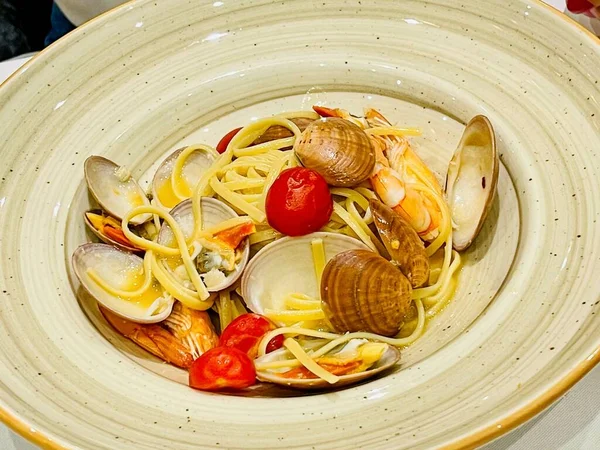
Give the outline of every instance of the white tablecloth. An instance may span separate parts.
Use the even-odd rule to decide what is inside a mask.
[[[565,397],[543,413],[511,433],[483,447],[484,450],[600,450],[600,367],[597,367],[568,393]],[[37,448],[12,432],[0,423],[0,450],[37,450]],[[20,67],[27,59],[21,58],[0,63],[0,82],[6,78]],[[565,10],[565,0],[544,0],[548,3],[561,10]]]

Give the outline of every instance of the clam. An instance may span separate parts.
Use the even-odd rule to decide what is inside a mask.
[[[368,247],[360,241],[354,238],[340,234],[324,232],[316,232],[300,237],[287,237],[279,239],[263,247],[252,259],[247,266],[241,281],[242,295],[249,309],[258,314],[265,314],[265,310],[282,311],[287,310],[283,298],[292,293],[301,293],[315,299],[319,298],[319,287],[315,273],[311,244],[314,240],[322,239],[324,247],[326,262],[342,252],[354,249],[363,249],[368,252]]]
[[[237,213],[230,207],[219,200],[207,197],[202,197],[202,212],[203,228],[211,227],[232,218],[238,217]],[[209,292],[217,292],[230,286],[239,279],[249,259],[250,249],[249,241],[245,238],[237,252],[241,251],[240,258],[235,265],[234,269],[215,283],[211,283],[205,278],[205,283]],[[194,233],[195,221],[193,213],[191,198],[182,202],[169,212],[179,225],[188,242]],[[196,262],[201,272],[207,271],[219,265],[215,261],[216,256],[209,252],[204,252],[203,248],[196,257]],[[174,235],[169,225],[165,223],[161,228],[158,235],[157,242],[162,245],[175,247],[176,243]],[[198,243],[197,248],[201,247]]]
[[[177,158],[186,148],[185,147],[175,151],[164,160],[156,171],[152,181],[152,193],[154,198],[158,205],[168,209],[175,207],[182,200],[175,194],[171,178]],[[176,183],[176,188],[187,198],[191,197],[194,188],[204,173],[208,170],[215,160],[216,155],[209,151],[199,148],[191,153],[187,158],[184,164],[181,172],[182,176]]]
[[[136,207],[150,204],[143,190],[125,167],[119,166],[106,158],[98,156],[91,156],[85,160],[84,168],[85,176],[89,191],[103,210],[117,219],[121,219],[132,209]],[[134,225],[139,225],[151,219],[151,214],[141,214],[129,221]]]
[[[364,340],[353,339],[335,353],[331,352],[327,355],[329,360],[338,357],[344,360],[350,360],[354,357],[358,356],[354,350],[357,345],[368,345],[378,353],[375,361],[371,361],[367,368],[357,372],[339,376],[339,380],[333,384],[319,378],[303,378],[293,377],[298,371],[284,373],[289,369],[269,370],[260,368],[261,364],[293,358],[291,354],[285,349],[280,349],[265,355],[256,360],[257,368],[257,378],[261,381],[273,383],[297,389],[312,390],[341,387],[357,383],[372,377],[390,368],[400,360],[400,353],[398,349],[387,344],[375,343],[369,343]]]
[[[279,139],[287,138],[293,136],[293,134],[290,130],[285,127],[279,125],[275,125],[270,127],[260,136],[253,142],[254,145]],[[301,131],[305,130],[307,126],[315,120],[314,118],[302,117],[296,117],[288,119],[295,124]]]
[[[453,247],[458,251],[464,250],[470,246],[481,229],[495,198],[499,169],[499,159],[496,148],[494,129],[489,120],[484,115],[478,115],[468,123],[458,146],[449,164],[445,188],[453,224]]]
[[[400,215],[379,200],[372,199],[370,202],[370,207],[376,227],[383,242],[394,263],[399,267],[403,274],[407,277],[413,288],[422,286],[429,278],[429,259],[425,250],[424,244],[412,226]]]
[[[303,132],[301,138],[294,143],[294,152],[304,166],[320,173],[330,185],[344,187],[355,186],[369,178],[375,165],[375,151],[369,137],[360,127],[347,120],[331,117],[314,121]]]
[[[97,236],[102,242],[116,246],[124,250],[132,252],[142,252],[143,250],[134,246],[122,233],[121,228],[121,224],[115,218],[108,216],[101,210],[91,210],[84,213],[84,221],[93,234]]]
[[[322,307],[329,321],[337,332],[367,331],[386,336],[394,336],[398,334],[411,304],[412,287],[409,281],[397,267],[382,257],[372,252],[363,250],[351,250],[336,255],[326,266],[322,276],[321,287]]]
[[[98,277],[109,286],[116,290],[132,292],[141,287],[144,282],[144,260],[138,256],[110,245],[98,243],[87,243],[77,248],[72,257],[72,264],[75,274],[86,291],[104,307],[122,318],[139,323],[154,323],[162,321],[168,317],[171,312],[174,301],[172,297],[167,295],[157,281],[153,279],[149,288],[139,295],[131,298],[126,298],[108,291],[96,281]]]

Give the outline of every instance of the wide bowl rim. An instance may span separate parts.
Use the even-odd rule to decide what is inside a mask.
[[[600,345],[569,370],[565,376],[515,411],[499,419],[495,424],[473,431],[468,434],[440,447],[445,449],[454,450],[476,448],[504,435],[515,429],[540,413],[561,397],[596,366],[600,364]],[[0,402],[0,421],[16,433],[35,445],[44,449],[55,450],[68,450],[69,447],[64,446],[48,434],[33,427],[33,424],[15,414],[5,405]],[[58,40],[34,55],[7,78],[0,83],[0,88],[5,87],[21,73],[26,70],[47,54],[66,44],[81,33],[85,33],[89,27],[102,21],[107,17],[119,11],[132,8],[139,0],[127,0],[126,2],[97,16]],[[526,0],[551,13],[574,31],[584,32],[596,45],[600,46],[600,38],[572,18],[542,0]]]

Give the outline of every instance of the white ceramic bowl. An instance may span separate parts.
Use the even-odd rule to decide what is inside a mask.
[[[600,45],[595,38],[539,2],[522,0],[464,1],[416,0],[231,1],[143,0],[122,7],[82,27],[29,63],[0,90],[1,157],[0,180],[0,418],[29,439],[47,448],[124,449],[250,448],[387,449],[475,446],[501,434],[541,411],[587,372],[600,358],[600,282],[600,109]],[[83,180],[83,161],[91,154],[101,154],[131,167],[136,175],[148,179],[154,163],[182,144],[203,141],[214,144],[223,133],[260,115],[310,107],[315,101],[356,110],[372,104],[400,123],[423,127],[425,134],[414,143],[441,177],[464,123],[475,114],[485,113],[495,126],[503,165],[498,201],[482,235],[469,254],[455,301],[433,323],[421,341],[404,352],[401,371],[336,393],[286,398],[247,398],[190,391],[182,372],[160,363],[111,330],[85,296],[78,297],[68,262],[73,249],[86,238],[81,212],[89,203]]]

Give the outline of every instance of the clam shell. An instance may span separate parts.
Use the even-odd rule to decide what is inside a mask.
[[[302,293],[318,299],[320,288],[317,284],[311,246],[311,242],[315,239],[323,239],[326,259],[328,261],[340,253],[352,249],[362,249],[369,251],[367,246],[357,239],[340,234],[324,232],[317,232],[299,237],[287,237],[279,239],[265,246],[254,256],[246,268],[241,283],[242,295],[249,309],[258,314],[264,314],[265,308],[280,311],[287,309],[283,302],[285,296],[294,292]]]
[[[383,242],[394,263],[398,265],[403,274],[407,277],[413,288],[420,287],[429,280],[429,259],[426,253],[424,244],[412,226],[400,215],[379,200],[372,199],[370,202],[370,207],[376,227]]]
[[[270,127],[260,136],[252,143],[255,145],[262,143],[293,136],[293,134],[290,130],[285,127],[279,125],[275,125]],[[302,117],[288,119],[292,122],[297,125],[300,131],[304,131],[308,125],[314,121],[314,118]]]
[[[373,377],[390,368],[400,361],[401,356],[399,350],[392,346],[388,346],[379,361],[373,366],[365,371],[353,374],[340,376],[337,383],[331,384],[324,380],[320,379],[290,379],[282,377],[275,373],[267,371],[257,371],[257,378],[261,381],[273,383],[297,389],[308,390],[331,389],[335,389],[340,387],[358,383],[367,379]],[[277,352],[285,352],[279,349],[279,351],[270,353],[261,358],[262,361],[269,361],[274,360],[279,356]]]
[[[174,302],[172,298],[167,307],[157,314],[150,314],[147,306],[142,306],[135,302],[116,297],[110,294],[103,289],[88,275],[87,270],[92,268],[107,282],[116,287],[125,286],[133,274],[139,275],[143,266],[143,259],[136,255],[107,244],[95,243],[87,243],[77,248],[72,257],[72,265],[75,273],[81,284],[89,294],[93,297],[103,306],[119,316],[131,321],[139,323],[154,323],[162,321],[170,315]]]
[[[375,165],[375,153],[370,139],[362,129],[349,121],[338,118],[324,118],[313,122],[306,128],[301,137],[294,145],[296,155],[305,167],[312,169],[320,173],[331,186],[348,187],[357,185],[369,178]]]
[[[321,291],[322,307],[329,321],[337,332],[367,331],[386,336],[395,336],[399,331],[405,316],[410,307],[412,290],[410,283],[397,267],[382,257],[370,251],[358,250],[351,250],[339,254],[327,264],[322,276]]]
[[[202,215],[203,227],[211,227],[238,215],[232,208],[219,200],[208,197],[202,197]],[[194,231],[194,219],[191,199],[187,199],[179,204],[169,212],[181,228],[186,239],[190,239]],[[242,274],[249,258],[250,252],[250,246],[247,239],[242,245],[244,246],[242,257],[235,270],[228,275],[223,282],[208,289],[211,292],[217,292],[230,286],[237,281]],[[157,242],[162,245],[176,247],[175,238],[170,227],[165,223],[161,228],[158,235]]]
[[[84,213],[84,222],[93,234],[97,237],[103,242],[107,244],[113,245],[123,250],[131,252],[138,253],[143,252],[143,250],[135,247],[125,245],[115,241],[101,232],[100,230],[96,229],[87,217],[87,213],[90,212],[102,215],[102,210],[91,210]]]
[[[133,177],[129,177],[128,181],[123,181],[118,177],[116,173],[119,168],[117,164],[103,157],[97,156],[91,156],[84,162],[84,168],[85,178],[90,192],[102,209],[115,218],[121,219],[132,209],[138,206],[150,204],[146,194]],[[144,223],[152,217],[150,214],[143,214],[133,218],[130,222],[134,225],[138,225]]]
[[[453,247],[458,251],[464,250],[470,246],[481,229],[495,197],[499,170],[499,159],[496,148],[494,131],[490,121],[484,116],[480,115],[473,118],[467,125],[460,142],[449,165],[446,181],[446,193],[453,223]]]
[[[181,201],[173,196],[171,187],[164,188],[164,183],[170,183],[170,179],[177,158],[186,147],[182,147],[171,154],[160,164],[152,180],[152,192],[153,198],[159,206],[169,209],[174,207]],[[198,150],[191,153],[186,160],[182,170],[182,175],[188,187],[192,189],[196,186],[202,175],[208,170],[215,160],[215,155],[202,150]]]

